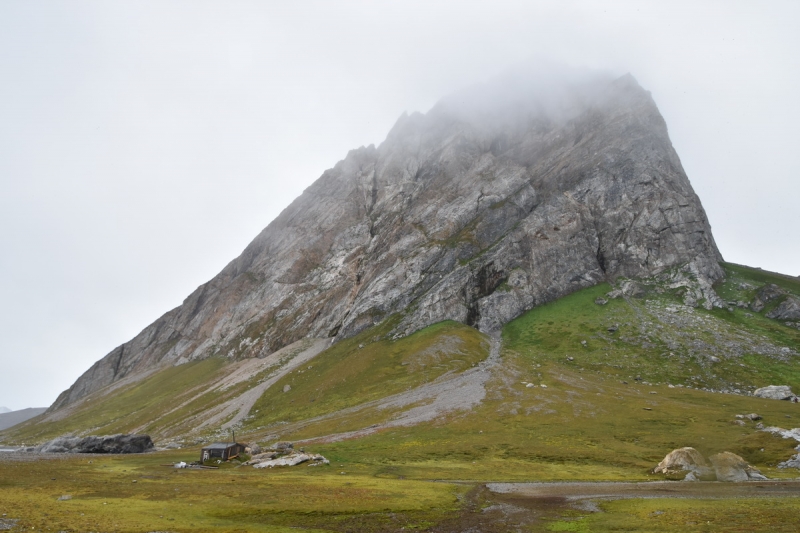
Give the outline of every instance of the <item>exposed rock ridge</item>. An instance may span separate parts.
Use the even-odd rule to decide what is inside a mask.
[[[491,331],[533,307],[608,279],[657,275],[670,269],[681,269],[708,285],[722,276],[717,249],[705,213],[670,142],[665,123],[651,97],[629,74],[619,79],[585,74],[523,83],[516,92],[505,91],[504,80],[451,95],[426,114],[402,115],[382,145],[357,148],[324,174],[262,231],[237,259],[171,311],[91,367],[77,382],[60,396],[50,410],[61,408],[123,377],[161,364],[176,364],[208,356],[261,357],[303,337],[348,337],[394,313],[406,312],[396,331],[399,336],[448,318]]]

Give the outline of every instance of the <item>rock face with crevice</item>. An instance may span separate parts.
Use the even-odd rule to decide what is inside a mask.
[[[172,310],[90,368],[50,409],[61,408],[115,381],[157,365],[176,364],[208,356],[261,357],[304,337],[347,338],[397,313],[404,314],[392,333],[404,335],[449,318],[489,332],[534,307],[605,280],[651,276],[677,269],[708,287],[722,276],[717,249],[705,213],[670,142],[665,123],[651,97],[629,74],[620,78],[582,72],[551,72],[514,80],[504,79],[449,96],[426,114],[402,115],[382,145],[358,148],[325,173],[258,235],[237,259]]]

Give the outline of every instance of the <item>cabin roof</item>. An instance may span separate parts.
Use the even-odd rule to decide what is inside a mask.
[[[233,442],[229,443],[225,443],[217,442],[203,447],[203,449],[225,449],[234,446],[238,445],[241,446],[241,444]]]

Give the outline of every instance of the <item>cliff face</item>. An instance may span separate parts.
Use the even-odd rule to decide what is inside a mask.
[[[381,146],[355,149],[307,189],[223,271],[135,337],[100,360],[57,399],[53,411],[119,379],[159,366],[213,356],[262,357],[302,337],[348,337],[397,312],[405,313],[395,332],[400,336],[449,318],[486,330],[495,329],[530,308],[608,279],[657,275],[672,268],[684,270],[706,287],[721,276],[720,257],[704,212],[671,145],[665,123],[650,96],[631,78],[589,77],[523,84],[521,90],[504,90],[502,83],[470,89],[446,98],[428,113],[401,117]]]

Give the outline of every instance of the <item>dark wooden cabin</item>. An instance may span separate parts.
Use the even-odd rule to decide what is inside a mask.
[[[234,442],[230,442],[228,443],[213,443],[202,448],[201,453],[201,462],[205,462],[214,458],[218,458],[225,461],[242,453],[244,453],[246,445]]]

